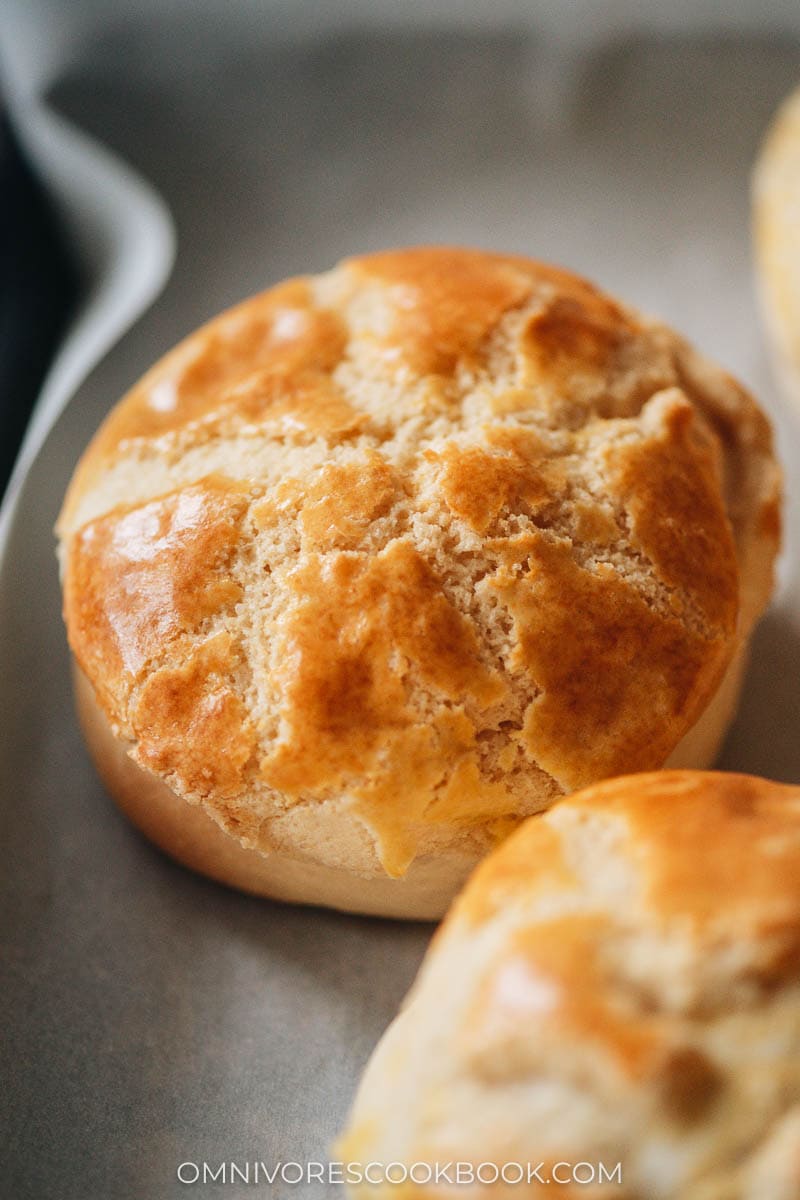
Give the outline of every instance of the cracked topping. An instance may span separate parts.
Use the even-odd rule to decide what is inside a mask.
[[[287,282],[234,308],[194,334],[157,364],[112,412],[79,464],[60,519],[66,619],[72,650],[132,756],[250,845],[270,849],[270,820],[295,805],[340,803],[371,831],[383,868],[398,875],[433,841],[485,845],[562,792],[614,773],[659,766],[700,715],[769,593],[777,536],[778,479],[766,423],[747,393],[664,328],[644,321],[574,275],[518,257],[444,248],[396,251],[350,260],[326,275]]]

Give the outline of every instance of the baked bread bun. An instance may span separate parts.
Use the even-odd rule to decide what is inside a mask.
[[[169,853],[221,880],[274,897],[396,916],[438,918],[472,866],[518,822],[565,792],[620,772],[661,766],[671,755],[684,766],[712,760],[734,705],[748,636],[769,595],[778,536],[778,478],[767,422],[745,391],[662,326],[642,319],[574,275],[525,259],[457,249],[414,249],[354,258],[324,276],[289,281],[213,320],[156,365],[108,417],[76,470],[59,522],[66,617],[86,735],[101,773],[129,816]]]
[[[780,107],[766,135],[757,161],[753,179],[753,208],[756,266],[762,310],[773,353],[778,379],[787,397],[800,408],[800,88]]]
[[[495,1165],[513,1185],[519,1164],[542,1165],[539,1178],[566,1181],[565,1187],[537,1183],[465,1191],[471,1197],[611,1197],[618,1200],[795,1200],[800,1194],[800,789],[746,776],[688,771],[664,771],[607,781],[560,801],[541,817],[527,822],[478,868],[438,933],[403,1009],[380,1043],[364,1074],[347,1132],[334,1152],[354,1178],[366,1163],[395,1164],[390,1176],[400,1181],[404,1166],[420,1184],[426,1181],[425,1164],[470,1163],[490,1183]],[[353,1187],[353,1196],[431,1198],[462,1194],[444,1187]]]

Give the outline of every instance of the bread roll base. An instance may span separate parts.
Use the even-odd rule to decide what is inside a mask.
[[[129,756],[124,744],[113,732],[84,673],[74,664],[73,676],[77,708],[83,733],[99,775],[116,804],[142,833],[178,862],[217,881],[249,893],[286,902],[324,906],[360,914],[415,920],[440,920],[475,863],[474,859],[457,853],[417,858],[403,878],[397,879],[385,875],[366,877],[276,852],[267,855],[242,846],[197,805],[189,804],[158,778],[138,766]],[[735,656],[712,702],[669,759],[668,766],[707,768],[715,759],[738,700],[747,656],[742,649]]]
[[[188,803],[154,775],[140,768],[129,756],[123,743],[114,735],[85,675],[74,665],[73,678],[79,720],[96,769],[111,797],[134,825],[158,847],[180,863],[226,885],[256,895],[292,903],[330,907],[354,913],[417,920],[439,920],[475,863],[461,854],[417,859],[402,880],[385,875],[367,878],[305,860],[294,859],[282,853],[265,854],[245,847],[224,831],[201,807]]]

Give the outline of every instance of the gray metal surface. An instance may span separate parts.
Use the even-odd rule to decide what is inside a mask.
[[[5,1078],[3,1136],[8,1145],[0,1192],[10,1197],[164,1200],[173,1196],[321,1196],[323,1188],[180,1185],[177,1164],[321,1159],[342,1120],[359,1071],[408,986],[430,933],[426,928],[282,907],[236,895],[174,866],[133,832],[108,802],[84,754],[72,712],[51,529],[73,463],[102,415],[151,361],[203,318],[290,272],[322,268],[346,253],[392,243],[458,241],[525,251],[572,266],[678,326],[752,384],[779,419],[785,459],[792,463],[790,536],[798,546],[797,427],[778,411],[762,348],[750,278],[747,192],[749,167],[769,111],[800,74],[798,46],[760,43],[627,43],[586,57],[555,110],[539,99],[537,45],[516,35],[352,34],[312,48],[216,44],[174,83],[169,64],[177,43],[188,56],[204,32],[171,27],[167,18],[144,28],[123,23],[53,88],[53,105],[136,166],[164,196],[177,220],[179,259],[164,296],[93,373],[57,424],[25,481],[0,576],[0,772],[5,950],[1,1016]],[[759,632],[743,710],[724,752],[727,766],[800,780],[800,741],[796,733],[800,671],[800,613],[795,556],[785,568],[782,598]]]

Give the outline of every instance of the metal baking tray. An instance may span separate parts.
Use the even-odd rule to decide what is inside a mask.
[[[189,1193],[212,1197],[340,1195],[341,1189],[321,1184],[180,1183],[179,1164],[322,1162],[343,1120],[361,1068],[408,987],[430,936],[430,928],[288,907],[248,898],[189,874],[142,840],[113,809],[87,760],[73,714],[51,529],[74,462],[102,416],[144,369],[183,334],[233,301],[294,272],[321,269],[350,252],[414,242],[462,242],[526,252],[576,268],[641,307],[668,319],[750,384],[776,418],[789,482],[788,543],[800,547],[800,439],[794,419],[782,409],[768,369],[752,284],[748,226],[748,174],[768,114],[800,75],[800,44],[787,39],[611,39],[555,74],[535,34],[518,29],[352,29],[320,39],[223,38],[192,22],[191,6],[168,7],[158,19],[110,23],[53,73],[48,105],[138,169],[162,197],[176,221],[178,258],[162,296],[81,384],[17,487],[9,513],[0,580],[0,720],[5,956],[2,1016],[6,1158],[0,1190],[10,1197],[166,1200]],[[784,556],[780,596],[758,632],[741,712],[724,749],[723,766],[799,781],[800,573],[796,549]]]

